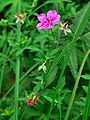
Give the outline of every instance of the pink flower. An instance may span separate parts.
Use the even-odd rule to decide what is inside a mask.
[[[60,14],[59,16],[55,10],[49,10],[47,14],[47,15],[43,13],[39,14],[37,17],[40,22],[40,23],[37,24],[37,29],[48,29],[46,30],[53,28],[56,22],[59,22],[60,18]]]

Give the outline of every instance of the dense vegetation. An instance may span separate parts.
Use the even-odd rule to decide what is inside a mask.
[[[89,56],[90,50],[90,4],[89,0],[0,0],[0,120],[90,120],[90,54]]]

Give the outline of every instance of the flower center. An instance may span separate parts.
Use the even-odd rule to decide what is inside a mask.
[[[48,24],[51,24],[51,19],[50,21],[47,17],[46,19]]]

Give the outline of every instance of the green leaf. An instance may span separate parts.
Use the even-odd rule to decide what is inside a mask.
[[[40,90],[41,84],[42,83],[37,83],[37,84],[34,88],[33,90],[35,94],[36,93]]]
[[[72,0],[61,0],[64,2],[72,2]]]
[[[3,0],[5,1],[1,0],[0,1],[0,11],[2,11],[4,7],[12,3],[14,3],[14,1],[12,0]]]
[[[68,64],[69,64],[70,69],[73,76],[76,81],[77,76],[78,66],[77,54],[77,50],[78,49],[74,48],[71,54],[69,59],[70,59]]]
[[[15,111],[11,108],[10,107],[6,108],[3,112],[3,113],[0,114],[3,116],[9,116],[10,115]]]
[[[47,3],[57,3],[58,0],[47,0]]]
[[[55,79],[55,78],[57,71],[57,67],[55,67],[52,72],[48,78],[48,80],[46,82],[46,86],[50,85]]]
[[[53,99],[51,97],[44,95],[43,97],[48,101],[52,102]]]
[[[24,51],[24,47],[23,49],[21,47],[18,51],[17,49],[16,56],[20,56],[18,55],[22,54],[23,50]]]
[[[34,46],[30,46],[23,48],[19,48],[19,50],[17,50],[16,55],[17,56],[18,56],[23,53],[24,50],[27,49],[31,50],[32,53],[32,51],[35,52],[40,51],[40,49],[38,47]]]
[[[87,80],[90,80],[90,75],[89,74],[87,75],[81,75],[81,77]]]
[[[63,76],[61,80],[58,84],[59,85],[59,89],[62,90],[66,83],[65,80],[65,76]]]
[[[30,46],[29,46],[23,49],[29,49],[34,52],[37,52],[41,50],[36,46],[32,46],[34,45]]]
[[[88,88],[87,86],[82,86],[83,89],[87,94]]]

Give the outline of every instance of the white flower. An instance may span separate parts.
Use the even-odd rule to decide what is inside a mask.
[[[62,22],[60,22],[60,30],[62,30],[66,36],[68,31],[68,33],[69,33],[73,32],[68,28],[68,22],[65,22],[63,25]]]
[[[38,71],[43,70],[44,73],[46,73],[46,69],[47,69],[45,65],[46,61],[42,64],[42,65],[38,67]]]
[[[16,18],[16,23],[21,22],[23,25],[24,21],[24,19],[23,21],[25,14],[19,13],[21,14],[14,15]]]

